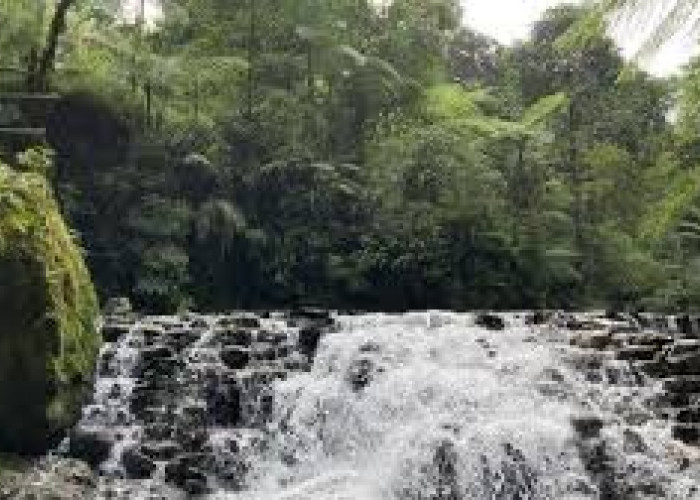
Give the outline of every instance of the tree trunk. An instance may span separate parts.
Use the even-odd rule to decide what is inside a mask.
[[[248,63],[249,67],[248,71],[247,100],[247,109],[248,119],[252,121],[253,113],[255,88],[254,59],[256,58],[257,40],[257,14],[255,4],[255,0],[249,0],[249,28],[248,53]]]
[[[45,47],[40,57],[35,71],[30,71],[30,75],[28,84],[30,91],[43,91],[47,90],[51,73],[54,69],[58,46],[59,39],[65,30],[68,11],[75,4],[75,0],[59,0],[56,6],[56,9],[50,25]]]

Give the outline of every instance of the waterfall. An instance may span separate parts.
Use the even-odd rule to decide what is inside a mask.
[[[219,500],[434,500],[491,499],[498,500],[691,499],[700,498],[699,454],[673,438],[673,427],[658,404],[666,396],[664,381],[653,378],[619,352],[646,353],[641,347],[594,350],[580,341],[580,330],[553,320],[537,326],[524,314],[502,314],[495,322],[481,321],[475,314],[435,312],[335,316],[332,322],[322,315],[233,315],[141,318],[117,328],[121,333],[103,348],[93,399],[63,451],[91,461],[103,474],[99,498],[186,498],[194,495]],[[595,320],[608,328],[615,327],[601,317]],[[106,443],[95,457],[95,443]]]

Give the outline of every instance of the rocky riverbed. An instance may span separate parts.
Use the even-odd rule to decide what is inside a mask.
[[[412,313],[404,315],[338,315],[312,310],[266,314],[240,313],[149,318],[126,313],[106,317],[102,331],[105,341],[98,364],[92,399],[83,409],[82,418],[56,452],[28,472],[4,477],[0,498],[43,498],[154,499],[204,497],[235,499],[427,499],[700,499],[700,328],[692,318],[617,314],[544,312],[503,314]]]

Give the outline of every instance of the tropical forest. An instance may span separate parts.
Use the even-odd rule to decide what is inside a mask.
[[[694,0],[481,1],[473,0],[0,0],[0,499],[461,500],[700,500],[700,57],[700,1]],[[505,41],[472,21],[485,8],[496,26],[520,18],[524,35]],[[657,66],[681,45],[684,60],[661,72]]]

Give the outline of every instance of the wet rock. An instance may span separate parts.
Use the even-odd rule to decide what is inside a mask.
[[[495,314],[489,313],[481,313],[476,315],[475,320],[476,325],[489,330],[494,330],[499,331],[505,329],[505,322],[503,318]]]
[[[667,349],[667,356],[681,356],[691,354],[700,354],[700,340],[696,339],[676,339]]]
[[[274,407],[274,398],[271,393],[267,393],[260,396],[258,402],[259,414],[265,418],[272,416]]]
[[[611,500],[626,497],[621,494],[617,479],[615,472],[615,460],[605,440],[592,439],[583,441],[580,445],[579,450],[579,454],[586,469],[598,488],[598,494],[597,498]]]
[[[140,355],[141,361],[146,363],[169,359],[173,357],[175,353],[171,348],[165,345],[154,345],[141,350]]]
[[[460,500],[462,497],[458,476],[459,456],[453,444],[446,440],[439,443],[434,451],[433,461],[437,474],[435,488],[438,498],[446,500]]]
[[[581,348],[588,349],[605,350],[619,345],[613,335],[607,330],[584,330],[583,332],[571,338],[571,344]]]
[[[666,346],[673,343],[674,339],[670,335],[654,332],[645,331],[627,335],[623,337],[625,344],[629,345],[646,346],[654,346],[659,352]]]
[[[264,346],[259,346],[254,353],[254,358],[259,361],[274,361],[277,357],[277,351],[274,347]]]
[[[693,445],[700,444],[700,426],[693,424],[676,424],[672,426],[672,432],[673,438],[678,440],[684,443]]]
[[[131,411],[138,416],[142,415],[147,408],[160,405],[162,393],[157,389],[152,387],[147,384],[139,384],[134,388],[129,402]]]
[[[102,377],[117,376],[115,365],[114,367],[114,362],[116,358],[116,349],[112,348],[106,348],[98,362],[97,367],[97,374]]]
[[[623,431],[623,448],[626,453],[643,453],[647,452],[648,448],[640,434],[633,430],[628,428]]]
[[[237,347],[233,347],[229,348],[226,348],[221,351],[221,360],[228,369],[239,370],[246,367],[250,360],[250,351],[246,349]]]
[[[141,445],[141,451],[143,455],[153,460],[160,461],[166,461],[171,460],[182,452],[182,448],[174,441],[163,441],[159,442],[147,442]]]
[[[256,341],[261,342],[268,343],[274,345],[279,345],[285,342],[288,338],[287,332],[278,331],[260,330],[257,334]]]
[[[187,452],[196,452],[204,449],[208,442],[208,435],[206,429],[197,427],[199,428],[180,428],[176,430],[176,439],[178,444]]]
[[[186,348],[191,346],[201,335],[200,331],[185,329],[187,328],[178,328],[170,331],[164,340],[167,346],[173,349],[177,352],[179,352]]]
[[[299,330],[299,345],[300,351],[309,357],[313,357],[317,351],[322,335],[322,331],[320,327],[316,326],[307,326]]]
[[[680,423],[695,424],[700,424],[700,407],[687,407],[679,410],[676,416],[676,421]]]
[[[219,326],[227,327],[237,327],[247,329],[252,329],[260,327],[260,320],[257,316],[253,315],[246,314],[237,315],[222,318],[217,322]]]
[[[174,431],[173,427],[169,424],[163,423],[152,423],[144,426],[143,431],[144,437],[149,440],[160,441],[168,440],[174,435]]]
[[[381,347],[378,343],[371,341],[367,341],[360,346],[359,351],[359,352],[364,353],[377,353],[381,351]]]
[[[679,333],[686,335],[695,335],[694,321],[690,316],[686,314],[687,315],[682,315],[676,318],[676,325]]]
[[[552,319],[554,315],[554,311],[536,311],[526,315],[525,322],[527,325],[531,325],[536,326],[543,325],[547,323]]]
[[[168,358],[155,358],[151,359],[143,358],[134,370],[134,375],[139,378],[158,377],[172,377],[178,368],[180,363],[178,359],[174,357]]]
[[[205,330],[209,328],[209,324],[206,319],[202,318],[194,317],[196,318],[191,319],[190,326],[191,328],[199,330]]]
[[[120,341],[118,340],[129,333],[131,326],[132,325],[124,324],[107,324],[102,327],[101,332],[104,341],[112,343]]]
[[[636,364],[637,368],[642,372],[651,377],[655,377],[659,378],[663,377],[668,376],[668,371],[665,363],[658,360],[653,360],[651,361],[641,361]]]
[[[156,469],[155,463],[138,448],[134,447],[124,451],[121,458],[122,464],[128,478],[133,479],[145,479],[150,478]]]
[[[564,327],[573,331],[582,331],[605,330],[605,325],[603,322],[599,321],[588,315],[579,315],[569,314],[562,317]]]
[[[227,329],[223,330],[218,330],[215,337],[224,345],[247,347],[251,346],[253,342],[254,332],[243,329]]]
[[[181,457],[169,463],[165,466],[165,478],[166,482],[174,485],[192,495],[201,495],[210,492],[207,475],[193,464],[193,460],[189,457]]]
[[[668,373],[676,375],[692,375],[696,376],[700,375],[700,354],[696,353],[691,354],[687,354],[679,356],[668,357],[665,362]]]
[[[207,398],[207,404],[209,419],[216,425],[236,425],[240,423],[242,410],[241,409],[241,389],[239,385],[236,381],[229,381],[221,383],[215,384],[209,388]]]
[[[635,346],[625,347],[617,350],[616,357],[620,360],[633,361],[631,360],[642,361],[652,361],[656,356],[659,350],[654,346],[645,346]]]
[[[656,395],[656,405],[658,409],[677,408],[681,408],[690,405],[691,401],[690,394],[686,393],[681,393],[667,392],[667,393]]]
[[[109,457],[112,445],[112,439],[106,432],[82,430],[78,428],[72,431],[69,437],[69,446],[68,453],[70,457],[83,461],[93,468],[96,468]]]
[[[369,358],[359,358],[352,362],[348,372],[347,379],[351,386],[354,392],[358,392],[364,389],[373,379],[374,363]]]
[[[597,438],[600,434],[600,432],[604,425],[603,419],[595,415],[582,415],[572,418],[572,425],[579,436],[583,439],[588,439]]]
[[[327,310],[312,308],[298,308],[289,312],[289,319],[304,320],[310,321],[320,326],[332,326],[334,322],[331,312]]]
[[[122,316],[131,314],[133,311],[132,305],[130,301],[127,297],[115,297],[107,300],[103,308],[103,314],[113,316],[117,315]]]
[[[696,394],[700,393],[700,377],[694,376],[677,376],[663,380],[663,389],[668,392],[675,393],[689,393]]]

